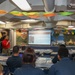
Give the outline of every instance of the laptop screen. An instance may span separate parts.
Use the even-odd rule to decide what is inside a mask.
[[[22,57],[23,53],[20,53],[19,56]]]

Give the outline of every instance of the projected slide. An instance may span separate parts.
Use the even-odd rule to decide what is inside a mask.
[[[38,31],[29,31],[29,40],[28,38],[29,42],[27,43],[34,45],[50,45],[51,43],[51,33],[50,35],[51,31],[49,30],[40,30]]]

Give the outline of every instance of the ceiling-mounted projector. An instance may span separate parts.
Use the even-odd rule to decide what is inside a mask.
[[[61,0],[55,0],[55,10],[56,12],[65,11],[75,11],[75,0],[63,0],[65,1]]]

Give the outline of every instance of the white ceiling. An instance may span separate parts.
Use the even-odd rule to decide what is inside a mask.
[[[43,4],[42,0],[27,0],[30,4],[32,6],[38,6],[38,5],[42,6]]]
[[[67,0],[63,1],[64,0],[27,0],[31,6],[32,8],[31,12],[32,11],[43,11],[48,12],[46,11],[50,12],[48,11],[53,11],[53,12],[62,10],[61,7],[61,5],[64,5],[65,6],[65,10],[67,5]],[[44,21],[47,27],[49,28],[50,27],[54,27],[57,21],[64,20],[66,20],[71,21],[69,20],[75,21],[74,15],[72,19],[72,16],[70,17],[71,16],[67,17],[58,15],[52,18],[48,17],[49,18],[41,17],[37,19],[41,20],[42,23]],[[16,10],[23,11],[21,10],[11,3],[10,0],[0,0],[0,10],[7,10],[5,11],[9,12],[13,10]],[[11,21],[9,22],[15,21],[19,21],[23,19],[27,19],[30,17],[22,16],[24,17],[19,17],[8,14],[4,15],[0,15],[0,20],[3,21]],[[60,6],[60,10],[59,8]],[[64,10],[64,9],[63,8],[63,10]],[[13,22],[13,24],[14,24],[14,23]],[[38,24],[37,23],[37,25],[38,25]]]

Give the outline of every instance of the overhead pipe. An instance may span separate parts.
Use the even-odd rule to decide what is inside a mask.
[[[45,13],[46,12],[54,12],[55,10],[55,0],[43,0],[44,6]],[[53,23],[46,23],[46,26],[51,28],[55,25]],[[49,17],[48,16],[48,21],[53,21],[53,18]]]
[[[43,0],[44,5],[45,7],[44,8],[46,12],[50,12],[49,11],[53,12],[55,8],[54,9],[55,1],[56,0]]]

